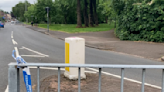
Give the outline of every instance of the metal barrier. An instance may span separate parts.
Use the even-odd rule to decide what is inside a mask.
[[[60,68],[69,67],[77,67],[78,69],[78,76],[79,74],[78,81],[78,92],[80,92],[80,80],[81,82],[80,76],[81,72],[81,68],[99,68],[99,81],[98,79],[99,84],[98,89],[99,87],[99,92],[101,92],[101,74],[102,68],[112,68],[121,69],[121,91],[119,92],[123,92],[124,82],[124,69],[128,68],[133,69],[142,69],[142,85],[141,92],[145,92],[144,91],[145,75],[146,69],[163,69],[162,74],[162,88],[161,92],[164,92],[164,65],[113,65],[93,64],[67,64],[51,63],[29,63],[22,65],[18,65],[15,63],[10,63],[9,66],[8,76],[9,92],[20,92],[20,85],[19,68],[17,68],[17,66],[24,67],[30,66],[34,66],[37,67],[37,92],[40,92],[40,80],[39,82],[40,76],[40,67],[58,67],[58,92],[60,92]]]

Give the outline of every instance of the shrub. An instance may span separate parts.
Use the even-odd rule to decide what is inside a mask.
[[[117,17],[118,23],[117,23],[118,25],[115,31],[116,36],[118,37],[122,40],[132,40],[139,41],[137,40],[145,41],[162,42],[164,41],[164,2],[161,0],[154,0],[154,1],[151,5],[144,1],[141,3],[136,3],[132,2],[132,0],[128,2],[129,1],[127,0],[127,2],[121,2],[121,4],[118,4],[114,7],[117,13]],[[121,11],[119,11],[119,9],[117,5],[118,5],[122,6],[123,10]]]

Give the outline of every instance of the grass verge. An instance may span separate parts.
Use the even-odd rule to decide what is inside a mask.
[[[108,31],[114,28],[114,24],[109,24],[111,25],[107,24],[99,24],[99,26],[94,27],[80,28],[76,28],[76,24],[53,24],[49,26],[49,29],[53,31],[61,31],[71,33],[76,33],[89,32],[93,32],[104,31]],[[38,24],[38,27],[43,28],[47,28],[47,24]]]

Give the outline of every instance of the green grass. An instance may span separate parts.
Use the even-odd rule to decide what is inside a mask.
[[[76,28],[76,24],[54,24],[50,25],[49,29],[53,31],[61,31],[69,33],[75,33],[90,32],[104,31],[108,31],[114,28],[114,24],[108,25],[110,24],[98,24],[100,25],[95,27],[81,28]],[[39,24],[38,27],[43,28],[47,28],[47,24]]]
[[[24,24],[31,25],[31,23],[24,22]]]

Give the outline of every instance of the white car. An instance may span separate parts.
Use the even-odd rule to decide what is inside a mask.
[[[16,22],[15,21],[11,21],[11,24],[15,24]]]

